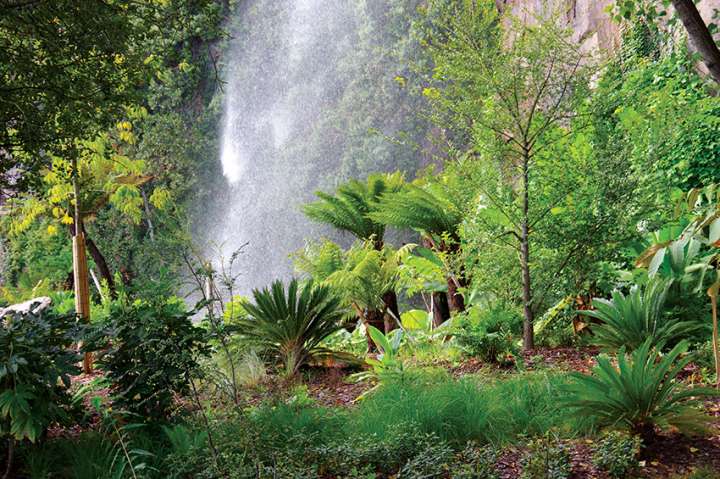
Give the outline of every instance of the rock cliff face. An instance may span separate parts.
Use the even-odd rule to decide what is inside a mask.
[[[590,51],[607,50],[614,50],[619,46],[621,37],[621,26],[612,20],[606,10],[613,0],[495,0],[498,8],[504,10],[509,8],[512,13],[520,18],[530,22],[535,18],[545,16],[555,11],[561,12],[564,19],[573,31],[573,39],[579,42],[583,48]],[[720,10],[720,0],[702,0],[698,5],[701,14],[706,22],[712,22],[714,10]]]

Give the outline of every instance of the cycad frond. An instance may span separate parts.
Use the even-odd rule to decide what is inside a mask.
[[[340,329],[345,311],[341,306],[341,301],[326,285],[316,285],[310,282],[302,286],[294,279],[290,283],[286,291],[282,281],[276,281],[268,288],[253,291],[254,302],[243,306],[249,316],[238,323],[240,332],[248,339],[274,354],[284,363],[287,374],[293,375],[317,353],[322,352],[318,346],[326,337]]]

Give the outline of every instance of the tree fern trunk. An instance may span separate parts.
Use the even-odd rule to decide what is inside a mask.
[[[397,328],[397,322],[400,318],[396,291],[390,290],[383,295],[383,301],[386,308],[386,312],[384,316],[384,330],[385,334]]]

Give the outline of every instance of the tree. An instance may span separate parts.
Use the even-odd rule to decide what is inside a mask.
[[[463,218],[460,209],[452,199],[449,188],[440,182],[430,182],[424,185],[416,184],[408,184],[398,191],[386,194],[382,196],[374,212],[369,214],[370,218],[382,223],[400,228],[411,229],[420,233],[424,244],[428,247],[445,254],[456,255],[459,250],[459,228]],[[468,284],[461,267],[456,273],[452,268],[448,268],[447,278],[448,292],[447,301],[452,311],[458,312],[465,311],[464,298],[459,290]],[[434,306],[441,305],[439,301]]]
[[[589,62],[568,39],[568,35],[553,20],[538,19],[535,25],[520,22],[509,16],[500,17],[492,1],[465,2],[449,7],[453,14],[443,16],[428,42],[436,63],[435,86],[424,90],[447,124],[458,125],[466,132],[466,143],[453,146],[466,152],[457,154],[495,163],[503,185],[501,197],[492,185],[478,184],[480,205],[489,221],[503,226],[496,239],[513,245],[517,251],[520,262],[524,319],[523,345],[526,350],[534,347],[533,321],[535,312],[531,268],[531,238],[538,223],[548,216],[564,199],[561,188],[554,197],[535,205],[536,195],[542,195],[543,186],[535,176],[538,166],[554,159],[558,151],[553,148],[566,143],[574,131],[569,125],[576,119],[577,100],[587,88],[588,79],[592,69]]]
[[[717,29],[715,24],[706,24],[693,0],[658,0],[647,2],[642,2],[635,0],[628,1],[617,1],[615,5],[616,17],[629,19],[638,14],[653,20],[658,17],[667,16],[667,8],[671,5],[685,28],[692,44],[701,57],[710,74],[716,82],[720,83],[720,51],[712,35],[710,28]]]
[[[152,2],[109,2],[94,0],[80,3],[67,0],[50,2],[9,1],[0,6],[0,114],[4,124],[0,133],[0,191],[24,192],[37,185],[39,169],[49,166],[51,155],[67,154],[73,139],[87,137],[109,125],[136,96],[147,74],[143,61],[147,53],[133,48],[145,31],[156,9]]]
[[[386,300],[386,291],[393,291],[400,285],[401,279],[400,265],[408,256],[414,245],[407,245],[397,250],[388,245],[378,250],[372,241],[355,242],[346,252],[337,244],[327,240],[306,246],[304,250],[295,255],[295,265],[297,270],[310,275],[313,280],[332,287],[342,298],[346,306],[352,308],[363,323],[367,326],[371,325],[387,332],[391,331],[399,321],[400,315],[391,310]],[[368,347],[373,350],[375,346],[368,335]]]
[[[340,230],[350,232],[358,239],[371,242],[376,250],[382,251],[384,244],[385,225],[372,220],[369,216],[376,208],[379,198],[385,193],[397,191],[404,183],[403,175],[398,172],[390,174],[373,174],[368,177],[366,182],[352,180],[339,186],[334,196],[323,192],[315,192],[319,200],[302,206],[304,213],[313,220],[330,225]],[[399,318],[397,294],[392,288],[383,293],[384,308],[389,314]],[[394,329],[395,319],[388,317],[385,321],[386,328]]]

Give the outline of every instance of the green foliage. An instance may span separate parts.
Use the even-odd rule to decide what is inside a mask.
[[[680,358],[687,350],[687,343],[681,342],[664,356],[652,350],[653,340],[649,339],[627,356],[623,347],[618,354],[616,368],[607,356],[600,356],[591,376],[573,372],[574,381],[567,389],[568,396],[564,401],[578,415],[592,419],[599,426],[621,427],[629,430],[634,434],[640,434],[644,441],[652,439],[655,427],[665,430],[674,427],[684,433],[702,432],[707,426],[707,417],[698,407],[701,397],[717,395],[715,390],[704,388],[686,388],[675,378],[692,359],[691,355]]]
[[[639,437],[616,431],[613,431],[606,434],[594,445],[592,459],[593,464],[603,471],[606,471],[609,477],[619,479],[627,477],[633,470],[639,466],[638,457],[640,453],[641,441]]]
[[[361,380],[372,379],[380,382],[397,381],[403,381],[405,370],[405,366],[402,360],[398,356],[403,335],[403,331],[399,329],[394,330],[386,335],[372,325],[366,325],[367,331],[370,337],[377,347],[379,352],[376,358],[369,357],[364,360],[372,369],[368,371],[355,374],[354,379],[359,381]]]
[[[601,320],[602,324],[593,327],[594,342],[608,349],[626,348],[631,351],[641,347],[648,339],[651,347],[671,346],[699,327],[697,322],[676,320],[664,313],[664,308],[670,283],[660,280],[650,281],[645,287],[634,286],[627,296],[618,291],[614,292],[611,300],[596,297],[593,301],[594,310],[584,310],[579,313]]]
[[[297,280],[293,279],[286,290],[281,281],[276,281],[268,288],[253,291],[254,302],[244,305],[249,317],[238,321],[239,332],[250,341],[273,355],[282,362],[286,374],[292,376],[311,360],[332,353],[321,346],[321,342],[328,336],[342,328],[343,316],[347,313],[341,306],[341,301],[328,286],[316,285],[310,282],[300,286]]]
[[[460,318],[455,336],[459,345],[467,351],[470,355],[480,357],[483,361],[491,363],[502,363],[507,361],[508,357],[518,353],[517,340],[521,331],[522,319],[517,311],[501,303],[496,303],[485,309],[475,305],[464,313]]]
[[[71,346],[82,338],[83,329],[74,316],[58,314],[47,312],[22,314],[8,313],[0,318],[0,433],[19,440],[28,439],[33,442],[39,439],[51,422],[67,419],[67,408],[72,400],[68,392],[71,376],[79,374],[79,355]]]
[[[404,181],[402,174],[397,172],[393,174],[373,174],[369,176],[366,182],[352,180],[339,186],[334,196],[321,192],[315,193],[320,199],[303,207],[304,213],[313,220],[328,224],[338,229],[350,232],[359,239],[373,241],[377,244],[382,244],[386,225],[372,221],[368,216],[376,207],[376,203],[381,196],[389,192],[395,192],[403,185]]]
[[[560,406],[561,386],[567,383],[565,377],[539,374],[518,375],[501,381],[479,384],[468,378],[456,381],[438,376],[427,377],[425,382],[420,375],[419,380],[385,384],[359,404],[356,414],[351,417],[352,429],[360,433],[374,434],[382,439],[395,424],[416,424],[421,432],[434,433],[441,439],[458,448],[470,441],[483,445],[488,443],[498,445],[514,441],[521,435],[537,436],[554,427],[569,436],[584,429],[584,424],[575,417],[571,416]]]
[[[570,452],[568,446],[557,440],[551,433],[547,433],[544,437],[534,440],[529,443],[527,452],[522,461],[522,479],[567,479],[570,475],[572,471],[572,464]]]
[[[440,237],[444,235],[456,236],[462,217],[460,209],[453,200],[446,186],[439,183],[429,183],[423,187],[415,184],[408,184],[396,192],[388,192],[381,197],[374,211],[367,215],[373,220],[386,225],[418,231],[425,235]]]
[[[199,360],[210,353],[205,331],[192,324],[192,311],[188,312],[180,299],[159,300],[151,301],[137,300],[133,302],[121,300],[112,304],[107,322],[101,326],[94,341],[96,346],[107,346],[97,360],[112,385],[113,401],[121,407],[150,420],[166,418],[174,409],[176,394],[186,394],[190,392],[191,381],[198,373]]]
[[[383,297],[388,291],[394,291],[399,285],[399,269],[403,259],[409,255],[410,251],[414,248],[413,244],[406,245],[397,250],[389,246],[385,246],[380,250],[375,249],[371,242],[367,242],[353,245],[344,255],[342,266],[335,271],[325,279],[325,283],[343,295],[344,299],[358,309],[366,311],[373,310],[385,311],[385,303]]]
[[[491,446],[478,447],[475,443],[468,443],[466,447],[456,455],[455,461],[452,465],[453,477],[457,479],[500,479],[495,467],[499,455],[497,450]]]

